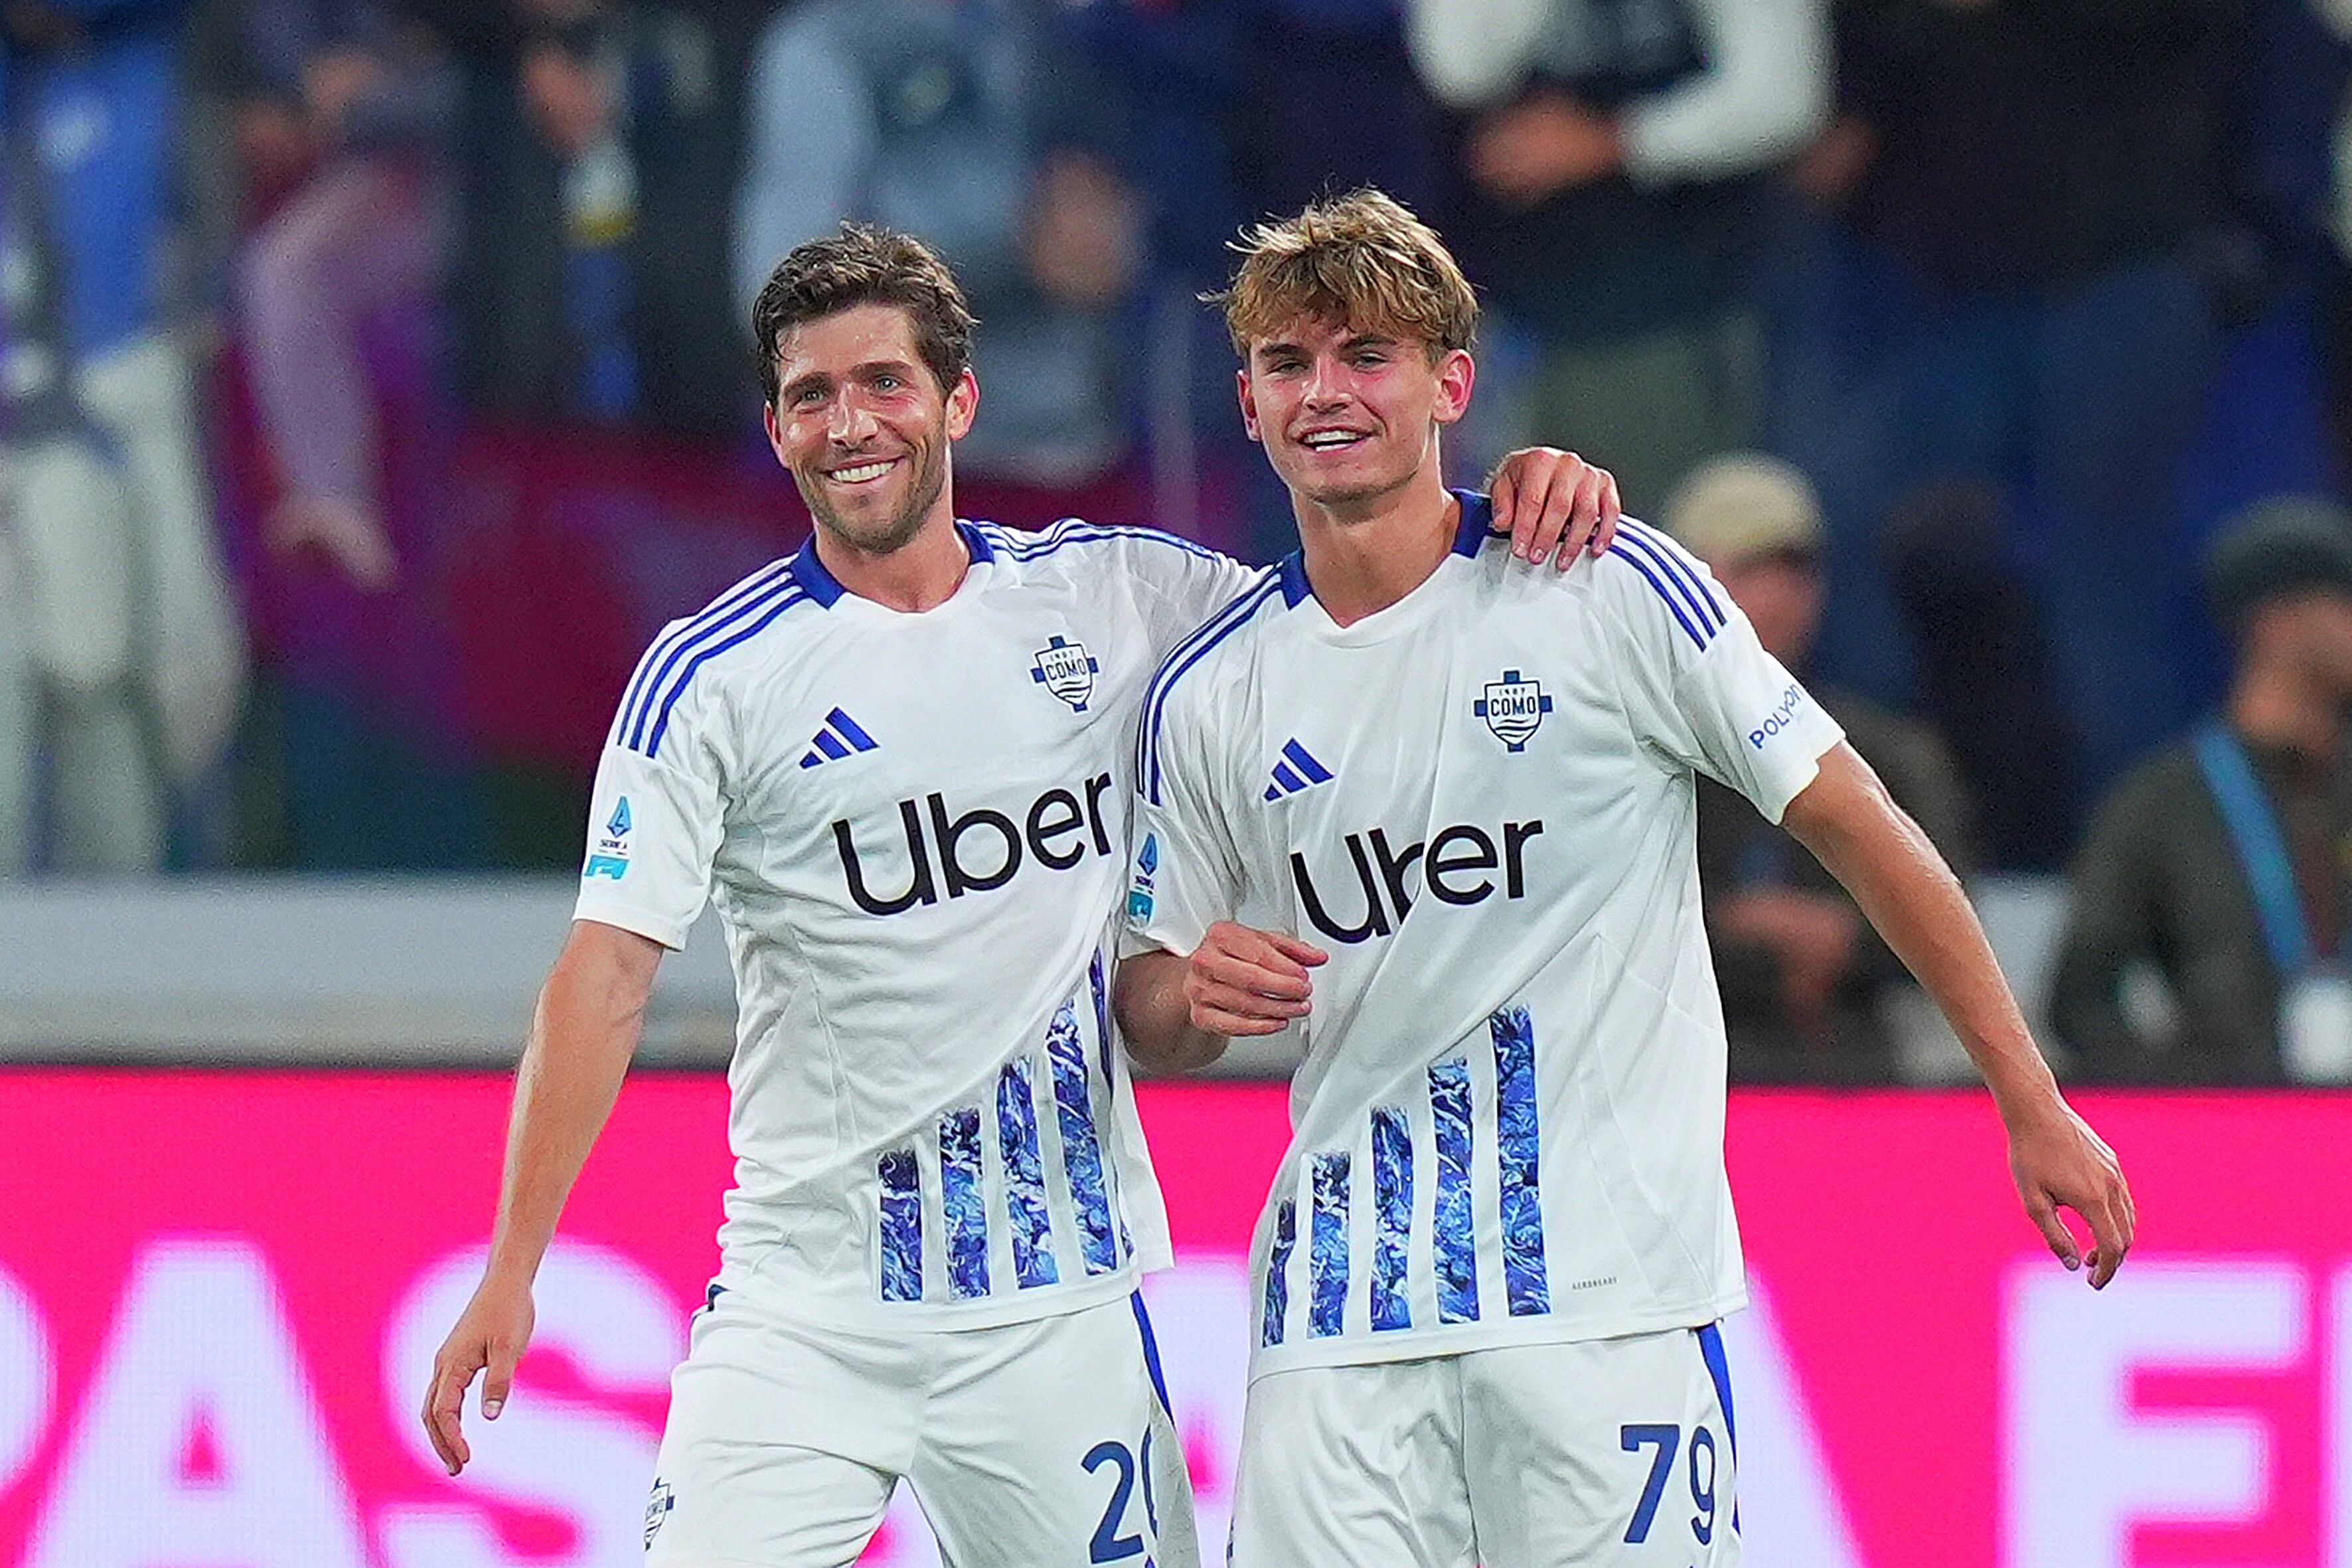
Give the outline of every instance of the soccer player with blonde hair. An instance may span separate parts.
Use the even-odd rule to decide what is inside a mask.
[[[1734,1408],[1717,1321],[1745,1302],[1743,1267],[1723,1160],[1726,1042],[1697,897],[1694,779],[1702,772],[1739,791],[1821,857],[1944,1009],[1991,1088],[2023,1205],[2068,1268],[2086,1261],[2059,1207],[2088,1222],[2090,1281],[2104,1286],[2131,1242],[2133,1207],[2115,1156],[2061,1099],[1955,878],[1811,698],[1771,657],[1704,567],[1664,536],[1627,518],[1610,549],[1560,574],[1520,572],[1486,542],[1487,497],[1443,487],[1438,439],[1471,401],[1475,300],[1436,235],[1391,198],[1361,191],[1250,232],[1224,308],[1240,353],[1243,416],[1290,490],[1304,550],[1250,586],[1168,657],[1145,700],[1127,945],[1114,1002],[1138,1055],[1174,1065],[1207,1062],[1233,1037],[1297,1030],[1305,1056],[1292,1089],[1293,1133],[1253,1247],[1258,1317],[1230,1542],[1234,1568],[1547,1568],[1738,1563]]]

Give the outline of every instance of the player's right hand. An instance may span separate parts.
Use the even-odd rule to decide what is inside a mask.
[[[1307,971],[1327,962],[1327,953],[1288,934],[1256,930],[1229,921],[1213,924],[1187,963],[1184,989],[1192,1026],[1223,1037],[1259,1037],[1276,1034],[1309,1011],[1312,986]]]
[[[534,1327],[534,1309],[528,1282],[517,1286],[486,1277],[437,1352],[421,1417],[433,1447],[450,1476],[457,1476],[472,1456],[460,1428],[463,1398],[477,1373],[485,1373],[480,1407],[485,1419],[495,1420],[509,1394],[515,1371]]]

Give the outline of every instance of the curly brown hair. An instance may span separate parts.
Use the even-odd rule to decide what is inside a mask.
[[[1370,186],[1316,201],[1290,219],[1254,226],[1231,246],[1243,258],[1229,288],[1203,298],[1223,308],[1236,352],[1246,358],[1251,342],[1265,339],[1302,316],[1397,333],[1427,344],[1433,356],[1471,346],[1480,313],[1474,291],[1439,237],[1404,205]]]
[[[950,269],[938,254],[914,237],[881,226],[845,222],[835,233],[801,244],[781,260],[758,295],[751,315],[754,346],[765,401],[772,407],[778,395],[778,342],[793,327],[862,305],[879,304],[905,309],[912,322],[918,352],[945,394],[968,369],[976,321]]]

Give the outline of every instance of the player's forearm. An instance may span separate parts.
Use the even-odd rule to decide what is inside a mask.
[[[1944,1013],[2009,1121],[2046,1110],[2056,1099],[2054,1078],[2034,1042],[1959,882],[1922,830],[1893,802],[1875,775],[1851,748],[1842,743],[1822,759],[1822,773],[1790,806],[1783,822],[1848,889],[1872,924]]]
[[[540,996],[530,1039],[518,1072],[488,1273],[527,1282],[533,1276],[553,1237],[561,1211],[614,1103],[641,1032],[644,1009],[661,950],[647,941],[583,921],[559,958]]]
[[[1223,1054],[1230,1038],[1192,1024],[1185,986],[1187,961],[1164,951],[1135,954],[1120,961],[1114,985],[1114,1009],[1132,1058],[1149,1073],[1173,1074],[1197,1070],[1212,1064]]]

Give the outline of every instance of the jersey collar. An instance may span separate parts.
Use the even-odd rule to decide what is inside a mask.
[[[1449,492],[1461,503],[1460,520],[1452,550],[1454,553],[1475,560],[1490,531],[1494,507],[1490,496],[1471,490],[1455,489]],[[1291,552],[1280,563],[1280,582],[1286,607],[1295,609],[1311,595],[1301,550]]]
[[[790,574],[812,600],[828,610],[847,592],[823,563],[818,552],[814,531],[791,560]],[[960,519],[954,523],[958,533],[966,545],[972,564],[992,561],[994,551],[982,531],[971,522]]]

